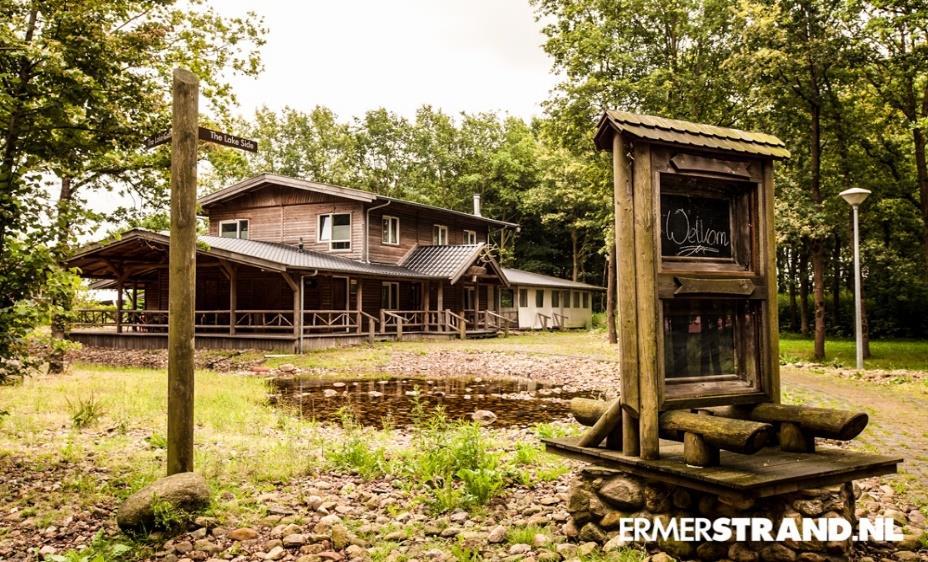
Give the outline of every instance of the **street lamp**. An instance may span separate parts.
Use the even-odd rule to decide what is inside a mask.
[[[855,315],[856,349],[856,370],[864,370],[863,350],[862,317],[860,259],[859,249],[858,206],[863,203],[870,194],[870,190],[859,188],[851,188],[840,193],[841,197],[851,205],[853,210],[853,227],[854,269]]]

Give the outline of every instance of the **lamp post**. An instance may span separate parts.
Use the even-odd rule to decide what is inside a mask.
[[[841,197],[851,205],[853,210],[853,232],[854,268],[855,315],[856,351],[856,370],[863,370],[864,366],[863,353],[861,283],[859,245],[858,209],[860,204],[864,202],[872,191],[860,188],[851,188],[840,193]]]

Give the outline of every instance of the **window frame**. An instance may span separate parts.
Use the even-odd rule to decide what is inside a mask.
[[[591,308],[590,307],[591,300],[591,296],[589,291],[583,291],[582,294],[582,308],[587,309]]]
[[[382,235],[382,244],[390,246],[400,246],[400,218],[393,215],[382,215],[381,225]],[[395,242],[388,241],[389,228],[384,230],[384,226],[388,223],[392,225],[395,221]]]
[[[321,213],[317,216],[316,243],[327,243],[329,246],[329,251],[336,252],[350,252],[353,246],[352,241],[353,213],[349,211],[347,212],[339,212]],[[331,234],[328,240],[322,238],[322,221],[324,217],[329,217],[332,222],[332,232],[334,232],[334,217],[347,215],[349,219],[348,226],[348,240],[336,240],[332,239]],[[333,247],[337,243],[347,243],[347,247]]]
[[[561,308],[560,303],[560,299],[561,295],[559,290],[553,288],[552,292],[552,296],[551,301],[552,305],[552,309],[556,309]]]
[[[432,241],[434,245],[438,246],[449,245],[449,233],[447,225],[439,224],[433,224],[433,236]]]
[[[248,240],[248,233],[250,229],[250,219],[228,219],[219,221],[218,233],[220,238],[241,239]],[[223,226],[227,224],[236,224],[236,229],[235,236],[231,237],[223,236]],[[241,226],[242,222],[246,224],[245,231],[246,235],[243,239],[241,235],[242,231]]]
[[[573,295],[572,296],[572,308],[577,308],[577,309],[581,308],[581,300],[580,291],[572,291]]]
[[[545,290],[542,288],[535,288],[535,308],[545,308]]]
[[[518,288],[518,308],[528,308],[528,288]]]
[[[478,243],[477,234],[477,230],[463,229],[464,244],[471,245],[475,245]]]

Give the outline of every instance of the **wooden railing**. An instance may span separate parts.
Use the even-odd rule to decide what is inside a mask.
[[[260,332],[283,333],[294,330],[294,313],[289,310],[241,310],[234,313],[234,322],[231,322],[233,315],[229,310],[198,310],[194,312],[194,328],[201,333],[235,333],[240,331],[250,333]],[[115,327],[117,332],[165,333],[168,326],[168,310],[131,310],[84,309],[73,311],[72,327]]]
[[[446,309],[443,313],[446,327],[451,331],[456,331],[459,335],[460,339],[466,339],[467,324],[467,320],[461,315],[456,314],[450,310]]]
[[[507,338],[511,327],[517,329],[518,327],[518,321],[502,315],[490,310],[484,310],[485,324],[489,330],[490,329],[502,330]]]
[[[551,317],[540,312],[536,312],[536,319],[540,325],[542,330],[548,331],[548,326],[552,319]]]

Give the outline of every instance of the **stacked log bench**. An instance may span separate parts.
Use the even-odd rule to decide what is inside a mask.
[[[748,455],[756,453],[768,444],[777,444],[783,452],[815,452],[815,437],[839,440],[851,440],[862,432],[868,422],[868,414],[838,410],[766,403],[756,405],[665,411],[658,417],[660,437],[684,443],[684,463],[697,467],[718,466],[720,449]],[[617,448],[616,440],[621,436],[621,417],[615,415],[616,403],[575,397],[571,402],[571,412],[579,423],[590,427],[579,440],[578,445],[585,447],[596,447],[606,438],[608,448]]]

